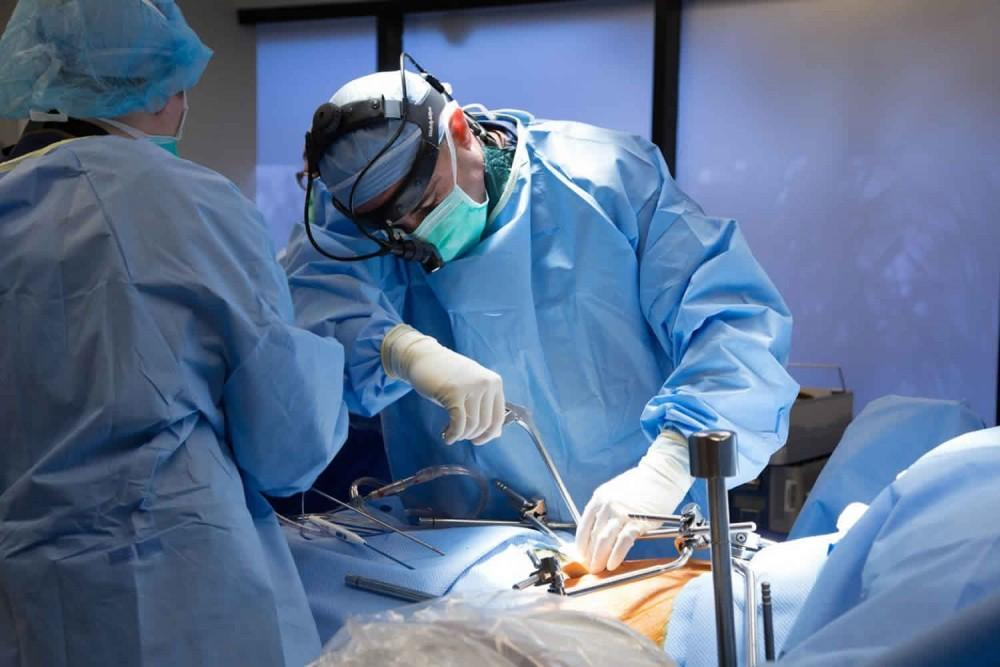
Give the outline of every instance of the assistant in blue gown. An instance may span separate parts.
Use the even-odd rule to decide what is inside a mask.
[[[0,389],[0,598],[0,665],[92,665],[184,664],[301,665],[319,653],[319,639],[287,546],[262,493],[287,494],[306,489],[342,444],[348,422],[342,400],[343,351],[340,344],[295,328],[287,283],[274,259],[262,217],[229,181],[212,171],[174,156],[149,142],[100,135],[73,140],[0,166]]]

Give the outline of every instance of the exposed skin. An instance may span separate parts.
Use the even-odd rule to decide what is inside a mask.
[[[169,98],[165,106],[157,112],[133,112],[113,119],[137,129],[149,135],[174,136],[179,129],[184,109],[184,92],[179,92]],[[109,125],[105,129],[112,134],[131,138],[128,134]]]
[[[482,146],[473,134],[464,115],[460,109],[456,109],[448,121],[454,141],[457,160],[457,183],[477,204],[486,201],[486,190],[484,174],[484,158]],[[423,196],[414,211],[400,219],[398,226],[407,233],[412,233],[419,225],[430,211],[449,195],[456,182],[452,179],[451,162],[451,155],[446,142],[442,142],[438,154],[436,165]],[[358,209],[358,213],[365,213],[380,207],[396,193],[402,182],[400,181]]]

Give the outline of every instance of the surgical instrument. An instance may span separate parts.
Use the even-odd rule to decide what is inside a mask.
[[[771,596],[771,588],[769,582],[762,582],[761,589],[765,656],[765,660],[769,662],[774,661],[775,655],[772,603]]]
[[[530,414],[526,408],[512,403],[505,403],[506,410],[504,425],[515,424],[519,426],[527,432],[549,471],[568,510],[574,523],[579,526],[581,519],[581,515],[553,460],[546,449]]]
[[[442,556],[446,555],[443,551],[405,532],[378,518],[372,514],[352,505],[348,504],[317,489],[312,488],[311,491],[347,510],[355,512],[376,524],[417,544]]]
[[[693,526],[683,532],[677,528],[659,529],[647,532],[648,539],[660,539],[672,537],[678,537],[684,534],[710,533],[711,527],[707,525]],[[738,540],[741,545],[747,542],[747,537],[737,537],[748,533],[753,535],[757,528],[756,522],[741,522],[731,524],[729,528],[734,540]],[[659,515],[629,514],[630,518],[638,520],[655,521],[660,521],[664,523],[671,523],[674,517],[670,515]]]
[[[414,603],[435,599],[439,596],[414,589],[358,575],[345,575],[345,585],[354,588]]]
[[[758,660],[758,645],[756,615],[757,604],[756,593],[756,579],[755,574],[749,562],[737,557],[733,562],[734,567],[744,577],[745,615],[745,635],[746,657],[746,667],[756,667]]]
[[[371,501],[399,494],[413,486],[430,482],[437,479],[448,476],[465,476],[470,478],[476,485],[479,492],[479,498],[476,508],[472,513],[472,517],[478,517],[485,507],[488,499],[488,484],[486,479],[480,472],[464,466],[452,464],[444,464],[426,467],[407,477],[387,484],[374,478],[368,477],[359,478],[352,483],[349,492],[352,501],[359,498],[364,501]],[[360,488],[369,485],[376,486],[375,490],[365,495],[361,495]]]
[[[688,437],[691,476],[707,480],[711,531],[711,558],[715,603],[718,656],[720,667],[737,667],[732,582],[732,557],[730,539],[727,492],[724,480],[737,474],[737,448],[736,435],[733,431],[714,430],[697,432]]]
[[[562,541],[544,522],[547,513],[544,499],[529,500],[501,480],[494,480],[495,486],[506,495],[523,520],[558,542]]]
[[[418,517],[418,523],[421,527],[430,528],[438,528],[484,526],[497,526],[524,527],[523,521],[503,520],[477,519],[458,519],[431,517]],[[547,522],[547,526],[553,530],[566,530],[571,531],[575,529],[575,524],[562,522]]]
[[[632,572],[605,579],[584,587],[578,587],[566,589],[565,595],[572,597],[583,595],[619,585],[651,577],[684,567],[690,559],[695,550],[690,546],[686,546],[681,549],[679,557],[675,560],[665,564],[653,566]]]
[[[527,554],[535,568],[528,578],[514,585],[513,590],[522,590],[534,586],[549,585],[549,592],[566,595],[565,581],[566,576],[562,569],[562,565],[555,553],[541,558],[532,550],[528,550]]]
[[[372,545],[360,535],[323,517],[312,515],[303,518],[304,523],[298,523],[279,514],[278,518],[302,531],[310,526],[318,530],[348,543],[366,547],[386,558],[410,570],[414,570],[414,567],[396,558],[382,550]]]
[[[678,558],[666,564],[655,565],[635,571],[607,578],[589,585],[576,587],[566,590],[565,595],[572,596],[578,596],[654,576],[684,567],[696,550],[703,548],[708,545],[708,538],[705,532],[701,529],[705,527],[705,521],[697,505],[692,502],[684,507],[680,516],[677,530],[679,538],[678,548],[680,552]]]

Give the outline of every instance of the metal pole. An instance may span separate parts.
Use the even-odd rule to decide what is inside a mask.
[[[571,589],[566,592],[567,596],[574,597],[583,595],[623,584],[648,578],[684,567],[694,551],[689,547],[685,547],[681,552],[676,560],[662,565],[657,565],[601,580],[589,585]]]
[[[711,558],[715,601],[718,658],[720,667],[737,667],[733,600],[730,531],[728,512],[728,502],[725,478],[735,475],[737,463],[735,433],[728,431],[703,431],[692,434],[689,439],[690,466],[693,477],[707,479],[710,519]]]

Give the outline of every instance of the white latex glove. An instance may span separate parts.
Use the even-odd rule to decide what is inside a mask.
[[[583,563],[591,573],[599,573],[605,569],[614,570],[622,563],[638,536],[659,526],[657,522],[629,519],[629,514],[673,514],[694,481],[690,473],[688,448],[684,436],[669,430],[660,434],[636,467],[628,470],[598,487],[586,506],[576,534],[576,544]]]
[[[413,386],[417,393],[447,410],[450,418],[449,426],[442,436],[445,443],[450,445],[459,440],[470,440],[476,445],[482,445],[500,435],[505,415],[505,403],[502,380],[499,375],[468,358],[442,346],[434,338],[420,333],[408,325],[399,324],[387,333],[381,345],[382,365],[389,376],[401,378]]]

